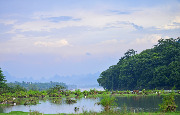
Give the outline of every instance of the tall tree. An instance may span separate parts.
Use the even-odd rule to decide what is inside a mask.
[[[7,85],[4,83],[6,82],[5,77],[2,72],[1,67],[0,69],[0,93],[2,93],[5,89]]]

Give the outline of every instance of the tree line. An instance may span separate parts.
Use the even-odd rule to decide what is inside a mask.
[[[51,88],[56,87],[58,85],[65,87],[67,89],[68,89],[68,85],[64,84],[66,83],[60,82],[52,82],[52,81],[44,83],[34,82],[35,83],[31,82],[26,82],[24,81],[20,82],[16,81],[14,82],[6,83],[7,85],[8,86],[12,88],[15,87],[20,86],[28,90],[32,90],[36,91],[36,90],[40,91],[47,90]]]
[[[0,94],[10,92],[15,93],[13,92],[20,91],[30,91],[28,90],[37,91],[41,91],[48,90],[55,87],[60,86],[66,88],[64,89],[68,89],[68,85],[64,84],[66,83],[60,82],[52,82],[52,81],[44,83],[34,82],[36,83],[30,82],[21,81],[23,82],[14,81],[16,82],[5,83],[7,82],[6,78],[3,74],[1,68],[0,69]],[[69,86],[72,88],[76,88],[76,86],[74,85]]]
[[[120,58],[118,63],[115,65],[111,66],[106,70],[102,72],[97,80],[100,86],[101,86],[105,89],[112,90],[127,90],[140,89],[138,90],[147,89],[172,89],[175,85],[176,89],[180,89],[180,38],[175,39],[171,38],[168,39],[162,39],[158,40],[158,44],[153,47],[154,48],[148,49],[147,49],[138,54],[135,50],[131,49],[130,49],[125,53],[123,57]]]

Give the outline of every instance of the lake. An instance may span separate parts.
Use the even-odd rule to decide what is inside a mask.
[[[95,98],[97,99],[89,98],[82,98],[77,100],[77,103],[71,104],[66,104],[64,98],[60,104],[55,103],[54,104],[52,100],[39,100],[40,104],[34,105],[30,105],[26,106],[24,105],[20,105],[4,107],[0,107],[0,113],[8,113],[12,111],[20,111],[29,112],[30,110],[33,111],[38,111],[41,113],[48,114],[67,113],[81,113],[84,111],[90,111],[99,112],[103,110],[103,107],[100,105],[95,104],[101,100],[101,98]],[[127,110],[133,112],[151,112],[158,111],[159,109],[159,104],[162,103],[162,96],[132,96],[130,97],[116,97],[116,101],[117,103],[118,109],[122,110],[124,108],[122,107],[127,107]],[[175,101],[177,105],[180,105],[180,96],[175,96]],[[76,112],[74,110],[74,108],[77,107],[80,109]],[[178,107],[177,110],[180,111],[180,107]]]

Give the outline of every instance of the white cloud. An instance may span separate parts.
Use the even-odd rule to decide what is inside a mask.
[[[138,38],[134,41],[138,44],[157,44],[158,40],[162,38],[165,39],[170,38],[168,36],[164,36],[160,34],[153,34],[149,35],[146,35],[142,38]]]
[[[18,21],[16,20],[12,20],[8,19],[6,20],[0,19],[0,23],[4,24],[5,25],[9,25],[14,24]]]
[[[39,21],[36,21],[26,22],[22,24],[18,24],[13,26],[14,31],[15,30],[19,30],[23,32],[30,31],[48,31],[48,32],[52,29],[56,29],[57,27],[57,25],[53,23],[46,21],[41,21],[43,20]]]
[[[158,8],[155,7],[151,8],[145,8],[137,9],[139,8],[129,9],[134,11],[134,12],[124,15],[115,14],[110,12],[103,12],[87,11],[82,11],[78,10],[65,12],[65,13],[56,11],[50,12],[38,12],[33,14],[32,19],[34,20],[29,21],[19,24],[15,24],[13,28],[15,29],[13,30],[19,30],[23,32],[28,31],[46,31],[50,32],[54,29],[58,29],[70,27],[80,27],[101,28],[120,28],[124,30],[132,31],[136,30],[133,25],[135,25],[144,28],[148,28],[153,27],[165,29],[169,28],[170,29],[179,28],[179,25],[174,25],[174,22],[179,22],[179,17],[177,17],[175,13],[168,11],[170,10],[165,7],[160,7],[162,8],[156,7]],[[65,16],[72,17],[72,19],[80,19],[78,20],[60,21],[54,22],[44,19],[47,19],[55,17],[62,17]]]
[[[115,39],[111,39],[113,40],[106,40],[99,43],[100,44],[102,45],[107,44],[115,44],[119,41]]]
[[[42,47],[61,47],[69,45],[68,41],[64,39],[62,40],[54,41],[50,42],[38,41],[34,43],[34,45]]]
[[[163,29],[167,28],[169,29],[180,28],[176,23],[180,23],[180,18],[175,14],[165,7],[161,7],[157,7],[147,8],[131,8],[127,10],[133,12],[123,15],[115,13],[107,12],[108,8],[101,12],[97,12],[94,10],[71,10],[67,11],[39,12],[32,14],[32,18],[22,22],[18,20],[18,24],[13,21],[6,21],[6,24],[13,24],[13,30],[9,31],[9,33],[23,32],[34,31],[29,33],[35,32],[35,36],[39,32],[43,31],[47,32],[48,37],[31,37],[23,35],[17,35],[13,37],[9,43],[4,44],[5,49],[10,49],[7,51],[14,51],[32,53],[54,53],[59,52],[63,55],[71,56],[76,55],[83,55],[87,52],[98,55],[103,54],[121,51],[128,50],[126,49],[131,48],[131,42],[133,42],[132,47],[138,47],[142,46],[141,49],[145,49],[152,45],[156,44],[161,37],[165,38],[160,34],[148,34],[148,32],[142,33],[138,33],[134,35],[130,32],[138,29],[136,28],[144,29],[153,27],[157,28],[161,27]],[[73,18],[71,19],[81,19],[79,20],[58,21],[56,22],[45,20],[54,17],[60,17],[63,16],[68,16]],[[119,39],[128,40],[124,43]],[[80,31],[75,28],[77,27],[81,27]],[[69,44],[75,45],[72,47],[62,47],[65,46],[73,46]],[[87,29],[82,30],[84,26]],[[149,45],[147,47],[143,44]],[[56,29],[62,29],[57,31]],[[67,39],[61,39],[65,37]],[[135,38],[133,40],[129,38]],[[79,31],[77,34],[76,31]],[[64,30],[61,28],[65,28]],[[74,27],[70,28],[67,27]]]
[[[0,42],[0,53],[4,53],[11,54],[9,53],[16,54],[22,53],[27,54],[45,53],[57,53],[59,49],[60,48],[64,46],[70,46],[70,45],[67,40],[58,38],[54,38],[50,39],[50,36],[34,37],[36,36],[26,36],[22,34],[15,34],[11,39],[6,41],[7,42]],[[40,48],[37,48],[38,47]]]
[[[176,16],[171,22],[170,20],[170,23],[164,25],[159,27],[159,29],[167,29],[165,30],[174,29],[180,29],[180,16]]]
[[[152,43],[156,43],[160,38],[161,40],[161,36],[159,35],[155,35],[157,34],[153,35],[147,36],[143,38],[138,38],[136,39],[136,43],[139,44]]]
[[[53,28],[54,29],[59,29],[69,27],[83,27],[98,28],[113,27],[111,28],[118,27],[125,29],[134,30],[133,27],[124,23],[118,23],[117,25],[117,22],[125,21],[128,19],[122,19],[121,16],[117,15],[106,15],[106,13],[99,14],[99,13],[87,11],[79,11],[77,12],[71,12],[73,13],[69,14],[69,17],[71,17],[74,19],[80,19],[78,20],[73,20],[65,21],[53,22],[48,20],[44,20],[44,17],[40,18],[35,18],[37,17],[41,17],[42,14],[41,13],[34,14],[36,15],[38,14],[38,16],[34,16],[34,20],[33,21],[29,21],[21,24],[17,24],[13,26],[14,30],[19,30],[23,32],[28,31],[46,31],[51,32]],[[44,11],[43,16],[44,14],[46,19],[54,17],[61,17],[64,15],[60,14],[56,14],[52,13],[51,16],[49,12],[45,13]]]

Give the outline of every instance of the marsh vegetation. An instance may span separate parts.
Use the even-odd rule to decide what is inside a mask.
[[[55,114],[63,112],[64,113],[70,113],[97,112],[99,113],[103,111],[110,112],[115,111],[113,112],[117,112],[120,111],[125,113],[128,112],[151,112],[160,111],[161,106],[169,106],[172,102],[175,106],[175,99],[177,101],[176,102],[180,102],[180,97],[178,93],[180,93],[178,91],[171,93],[171,91],[168,92],[163,90],[143,90],[136,93],[132,91],[126,90],[128,91],[111,91],[107,90],[103,91],[99,91],[95,89],[91,89],[88,91],[81,91],[80,89],[73,91],[67,90],[60,86],[56,86],[56,87],[43,91],[35,91],[31,90],[27,91],[17,91],[13,93],[11,92],[6,92],[1,94],[1,108],[5,108],[0,112],[8,112],[17,110],[21,111],[25,110],[25,112],[30,112],[28,111],[33,110],[38,111],[42,113],[44,112],[51,113]],[[173,100],[169,103],[163,101],[171,98]],[[43,108],[48,108],[50,107],[53,112],[47,111]],[[162,112],[168,112],[163,110],[162,110]],[[177,108],[178,112],[180,109],[178,108]],[[160,108],[159,104],[161,104]],[[37,109],[35,108],[39,108],[39,110]]]

